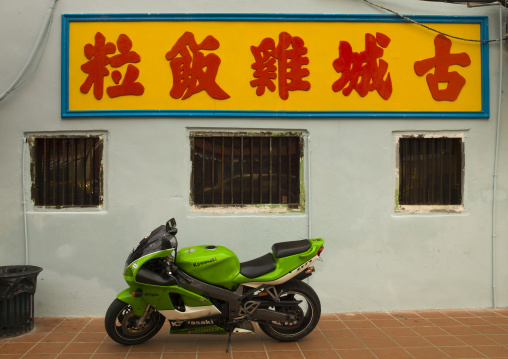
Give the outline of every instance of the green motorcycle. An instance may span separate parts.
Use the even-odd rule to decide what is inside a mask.
[[[222,246],[202,245],[178,249],[176,221],[172,218],[166,224],[155,229],[132,250],[125,264],[124,276],[129,288],[119,293],[108,309],[105,318],[105,327],[109,336],[118,343],[128,345],[144,343],[158,333],[167,318],[170,323],[170,334],[229,334],[228,345],[232,333],[255,332],[252,322],[256,322],[264,333],[278,341],[296,341],[308,335],[318,323],[321,311],[320,301],[314,290],[302,280],[310,276],[315,269],[310,265],[319,258],[325,244],[323,239],[308,239],[277,243],[272,246],[272,251],[258,258],[241,263],[232,251]]]

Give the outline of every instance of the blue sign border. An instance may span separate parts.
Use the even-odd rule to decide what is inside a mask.
[[[489,47],[487,42],[481,43],[481,81],[482,111],[477,111],[239,111],[177,110],[142,110],[82,111],[69,111],[69,28],[70,22],[88,22],[109,21],[113,22],[152,21],[263,21],[286,22],[396,22],[404,23],[408,21],[394,15],[322,14],[62,14],[62,45],[61,80],[61,118],[136,117],[201,117],[244,118],[355,118],[411,118],[484,119],[490,117],[489,56]],[[418,22],[433,23],[451,23],[480,24],[481,40],[488,40],[488,16],[458,16],[408,15],[408,17]]]

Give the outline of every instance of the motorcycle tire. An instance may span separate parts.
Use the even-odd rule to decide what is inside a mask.
[[[297,300],[303,301],[296,307],[282,307],[272,306],[268,309],[279,311],[284,311],[295,315],[296,319],[294,322],[284,322],[258,323],[262,331],[269,336],[280,341],[287,342],[299,340],[309,334],[316,326],[320,318],[321,310],[321,306],[319,298],[313,289],[308,285],[302,281],[294,279],[276,287],[281,301],[288,300],[292,301]]]
[[[105,318],[105,328],[108,335],[116,342],[125,345],[133,345],[142,343],[148,340],[158,333],[165,321],[165,317],[155,310],[146,319],[144,325],[138,327],[136,322],[140,318],[134,314],[130,305],[116,298],[111,304],[107,311]]]

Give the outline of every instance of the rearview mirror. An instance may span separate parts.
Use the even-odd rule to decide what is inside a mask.
[[[168,232],[172,229],[176,227],[176,220],[173,218],[171,218],[171,219],[167,221],[166,226],[166,232]]]

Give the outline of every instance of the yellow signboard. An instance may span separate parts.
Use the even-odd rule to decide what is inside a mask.
[[[487,19],[483,17],[427,17],[420,19],[440,32],[478,41],[458,40],[394,18],[381,16],[268,15],[63,15],[62,117],[111,116],[223,116],[248,117],[488,117],[488,47],[479,40],[484,40]]]

